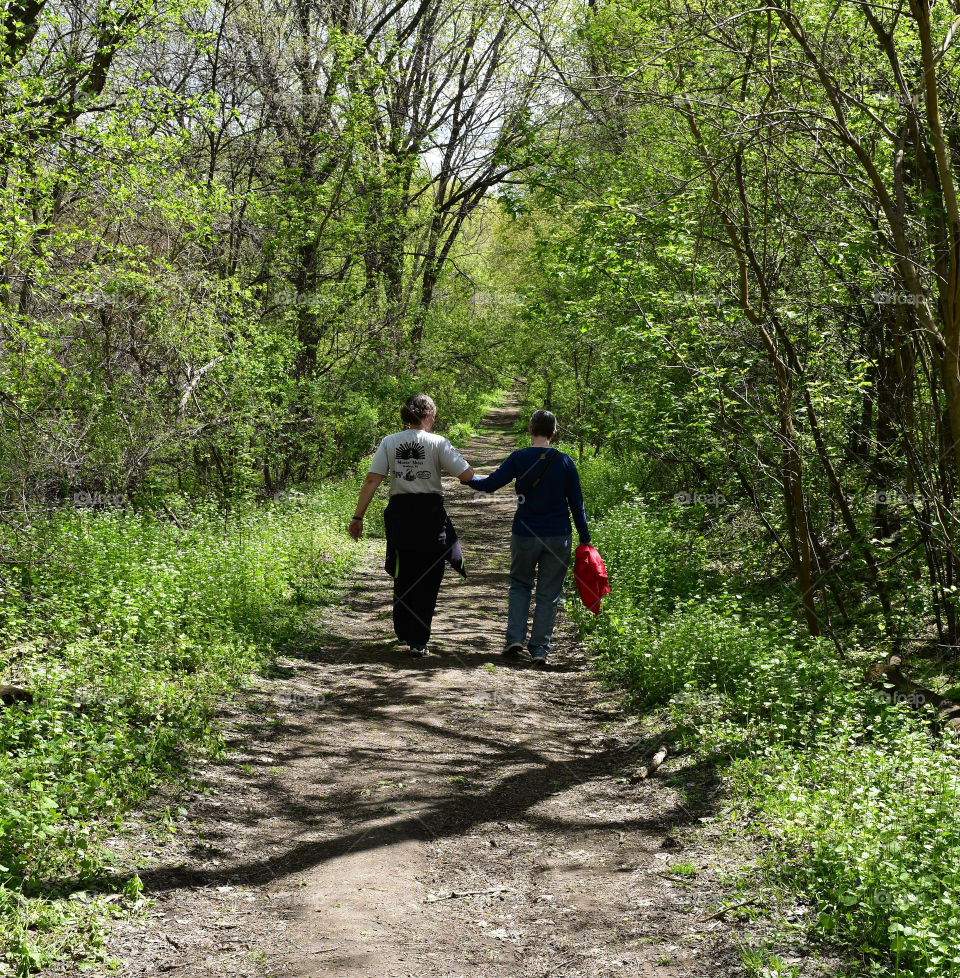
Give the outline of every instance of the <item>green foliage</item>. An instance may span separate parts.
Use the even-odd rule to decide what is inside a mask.
[[[473,80],[485,77],[484,58],[508,70],[514,43],[493,7],[426,18],[418,29],[449,33],[415,42],[419,15],[403,29],[404,9],[381,18],[379,31],[322,5],[305,13],[242,4],[211,17],[207,7],[168,0],[96,5],[74,24],[48,3],[14,6],[30,23],[7,23],[0,45],[0,103],[5,121],[0,189],[0,480],[8,497],[34,504],[74,491],[210,493],[231,500],[259,487],[272,491],[350,471],[395,424],[399,404],[408,393],[427,389],[441,405],[440,429],[475,424],[482,397],[499,386],[505,317],[477,295],[485,267],[486,186],[499,182],[500,165],[473,164],[470,149],[458,143],[451,172],[438,182],[424,162],[440,143],[400,131],[392,94],[404,70],[413,72],[412,85],[435,85],[437,73],[404,60],[394,32],[435,52],[454,41],[477,66],[465,74],[456,102],[472,119]],[[453,92],[442,87],[418,98],[445,119]],[[514,123],[498,119],[499,139],[528,138],[523,112]],[[450,126],[436,124],[454,140],[475,140],[483,126]]]
[[[633,455],[607,451],[581,460],[578,464],[580,479],[588,515],[603,517],[622,504],[625,496],[630,497],[638,493],[637,487],[646,473],[646,465]],[[558,446],[565,446],[562,434],[557,440]],[[635,512],[642,512],[642,506],[637,506]],[[631,518],[625,508],[625,518]]]
[[[34,692],[35,702],[0,712],[0,791],[10,802],[0,815],[0,928],[4,935],[1,958],[24,974],[63,956],[96,957],[100,944],[98,926],[104,915],[137,904],[141,887],[135,876],[113,897],[102,873],[114,864],[106,839],[123,828],[125,811],[145,799],[158,781],[185,774],[192,760],[220,749],[215,710],[282,644],[302,638],[311,608],[324,603],[349,564],[352,545],[343,532],[359,486],[353,481],[257,504],[250,499],[226,513],[214,505],[171,500],[157,514],[145,507],[95,514],[82,511],[56,511],[32,530],[39,558],[26,577],[17,566],[4,568],[0,582],[0,627],[5,653],[3,675],[14,675]],[[87,898],[87,884],[101,895]]]
[[[711,577],[708,550],[715,545],[678,524],[677,512],[654,509],[629,498],[598,522],[594,534],[610,573],[613,591],[597,618],[580,609],[575,613],[600,675],[638,708],[662,707],[678,726],[683,746],[724,769],[726,814],[733,830],[755,834],[765,855],[762,869],[769,881],[794,890],[813,908],[805,937],[821,935],[846,945],[860,975],[960,976],[960,915],[960,741],[949,732],[931,734],[930,717],[906,704],[884,699],[863,682],[861,668],[826,642],[797,638],[797,624],[776,600],[761,600],[723,591]]]
[[[694,592],[706,587],[706,550],[704,540],[689,532],[690,519],[684,519],[688,514],[679,512],[669,522],[638,499],[630,499],[610,509],[596,527],[597,546],[610,557],[611,564],[618,569],[616,603],[630,609],[669,611],[677,603],[693,599]],[[584,480],[589,491],[592,479]],[[593,466],[585,466],[587,473]]]
[[[945,254],[943,186],[957,183],[956,158],[936,165],[929,147],[934,116],[915,112],[901,66],[909,62],[931,85],[949,133],[958,128],[956,72],[929,53],[952,37],[945,7],[901,15],[879,3],[836,9],[809,2],[734,12],[726,3],[656,8],[626,0],[582,7],[559,43],[571,90],[567,110],[577,121],[559,141],[528,194],[510,196],[510,209],[529,241],[515,354],[530,383],[530,401],[549,401],[581,454],[596,450],[645,461],[639,488],[650,499],[684,490],[735,499],[774,555],[791,561],[800,590],[807,579],[830,582],[807,599],[821,620],[854,620],[878,639],[936,630],[941,644],[957,643],[955,514],[960,391],[955,364],[942,371],[941,336],[958,334],[960,320],[940,292],[949,278],[922,255]],[[899,138],[917,127],[918,167],[906,163]],[[604,78],[602,85],[580,85],[577,77]],[[802,509],[799,545],[792,542]],[[920,40],[930,26],[927,56]]]

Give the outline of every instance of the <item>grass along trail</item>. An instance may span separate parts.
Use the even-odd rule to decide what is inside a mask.
[[[701,773],[677,771],[672,758],[653,779],[633,784],[625,776],[654,754],[659,741],[639,736],[590,674],[561,613],[550,672],[538,673],[502,658],[512,492],[479,499],[450,480],[447,506],[463,540],[469,578],[463,583],[447,568],[431,643],[438,655],[412,660],[394,647],[390,616],[390,580],[382,569],[382,541],[364,541],[364,563],[337,606],[314,610],[314,640],[288,653],[251,697],[227,717],[229,752],[222,762],[205,767],[178,802],[185,808],[171,844],[142,857],[140,875],[151,904],[143,917],[115,925],[107,949],[131,976],[302,976],[350,978],[489,976],[735,975],[741,970],[726,916],[712,913],[720,898],[710,868],[719,835],[709,821],[711,792]],[[489,414],[482,432],[463,451],[485,473],[511,450],[515,404]],[[677,785],[697,788],[699,803],[677,793]]]

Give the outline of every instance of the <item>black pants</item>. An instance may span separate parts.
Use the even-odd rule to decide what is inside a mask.
[[[444,553],[436,550],[398,549],[395,555],[393,616],[394,628],[399,641],[418,647],[424,647],[429,640],[432,620],[446,563]]]

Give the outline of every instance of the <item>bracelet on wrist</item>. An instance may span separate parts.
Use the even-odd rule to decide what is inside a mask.
[[[355,521],[363,521],[363,517],[355,515],[350,522]]]

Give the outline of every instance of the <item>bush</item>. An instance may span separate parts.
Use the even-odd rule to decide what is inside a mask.
[[[586,457],[578,464],[578,468],[588,516],[599,519],[605,519],[610,512],[626,500],[636,498],[643,474],[641,466],[632,460],[615,457],[607,454]],[[572,447],[564,449],[569,452],[573,451]]]
[[[597,651],[596,664],[605,677],[628,690],[636,706],[664,705],[672,696],[692,686],[735,697],[733,686],[759,667],[771,639],[770,633],[743,625],[738,619],[736,601],[730,597],[704,598],[697,596],[680,605],[660,624],[647,613],[635,611],[627,615],[618,615],[613,607],[590,637],[589,645]]]

